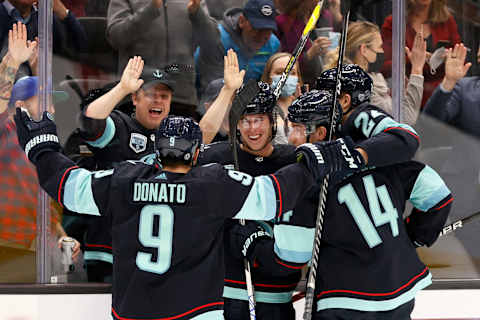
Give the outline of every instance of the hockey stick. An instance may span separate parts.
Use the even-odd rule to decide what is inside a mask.
[[[327,175],[323,181],[319,197],[320,197],[317,214],[315,233],[310,270],[307,282],[305,301],[305,308],[303,318],[305,320],[311,320],[314,298],[316,275],[318,265],[319,253],[323,227],[323,221],[325,210],[327,192],[329,181],[329,175]],[[340,80],[347,35],[350,10],[348,10],[343,21],[343,28],[341,38],[337,68],[336,89],[334,95],[334,99],[330,124],[330,127],[328,140],[331,140],[335,130],[337,117],[336,115],[337,105],[337,100],[340,95],[341,89],[341,82]]]
[[[444,236],[457,230],[464,227],[464,225],[477,219],[480,217],[480,211],[477,212],[465,218],[461,219],[458,220],[448,225],[444,226],[442,230],[439,235],[440,236]]]
[[[240,170],[237,149],[238,145],[237,132],[237,125],[248,104],[258,93],[260,89],[256,80],[251,79],[244,85],[236,95],[232,103],[231,109],[229,113],[229,135],[234,161],[234,168],[236,171]],[[250,264],[247,259],[244,259],[244,265],[249,308],[250,320],[256,320],[254,289],[251,274]],[[243,226],[245,222],[243,219],[239,221]]]
[[[317,4],[312,13],[307,24],[304,29],[301,37],[295,48],[285,69],[284,70],[276,88],[275,87],[274,94],[277,100],[279,98],[284,85],[286,82],[289,74],[298,58],[301,54],[309,38],[310,33],[315,27],[320,16],[321,10],[322,9],[324,0],[320,0]]]

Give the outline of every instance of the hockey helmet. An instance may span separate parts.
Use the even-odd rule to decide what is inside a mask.
[[[159,159],[168,158],[178,159],[187,162],[193,161],[193,156],[202,142],[202,133],[198,124],[190,118],[181,116],[172,116],[172,115],[165,118],[161,123],[156,133],[155,146],[157,156]]]
[[[276,104],[276,100],[270,85],[264,82],[260,81],[258,85],[260,89],[253,99],[248,103],[243,114],[264,114],[273,113]]]
[[[340,80],[341,82],[341,91],[350,94],[352,98],[351,106],[355,107],[365,102],[369,102],[372,92],[373,86],[373,82],[370,76],[360,67],[354,64],[343,64]],[[335,90],[336,82],[337,68],[332,68],[321,73],[321,74],[316,81],[316,90]]]
[[[272,89],[270,85],[262,81],[260,81],[257,83],[260,90],[250,102],[246,106],[243,115],[267,114],[270,120],[272,129],[272,136],[272,141],[276,134],[277,126],[276,121],[277,111],[275,111],[276,107],[276,99]],[[240,139],[240,133],[237,129],[237,138]]]
[[[334,96],[332,92],[325,90],[313,90],[303,94],[293,102],[291,106],[288,109],[288,120],[292,122],[305,124],[307,128],[307,134],[313,133],[317,126],[320,125],[330,129],[331,117],[331,113],[334,102]],[[334,132],[339,132],[339,128],[341,123],[342,111],[340,104],[337,102],[336,106],[335,119],[336,126],[335,127]]]

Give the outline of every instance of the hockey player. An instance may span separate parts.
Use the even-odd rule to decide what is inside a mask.
[[[369,165],[377,167],[407,161],[412,159],[419,146],[419,137],[413,128],[408,125],[394,121],[389,114],[369,103],[373,84],[369,75],[357,65],[351,64],[342,65],[341,79],[341,93],[339,100],[343,112],[342,119],[342,136],[349,136],[356,142],[359,149],[363,150],[362,154]],[[336,67],[323,72],[317,80],[316,89],[321,90],[330,90],[333,94],[336,84]]]
[[[15,118],[19,142],[29,159],[37,168],[40,183],[47,193],[73,212],[95,215],[104,215],[110,218],[113,237],[114,271],[112,313],[114,319],[136,318],[205,319],[223,319],[222,298],[224,266],[223,259],[223,227],[226,218],[267,220],[275,218],[292,209],[302,194],[325,175],[341,168],[330,167],[327,163],[334,163],[331,158],[343,157],[342,150],[347,147],[342,141],[299,148],[304,160],[302,164],[294,164],[268,176],[253,177],[245,173],[225,170],[220,164],[192,168],[197,159],[202,136],[198,125],[189,118],[171,116],[163,120],[156,134],[156,163],[152,165],[139,161],[130,161],[119,164],[108,170],[92,172],[78,167],[70,160],[61,154],[55,125],[50,114],[44,113],[41,121],[33,122],[24,111],[18,109]],[[349,167],[348,161],[343,160],[344,167]]]
[[[120,82],[110,90],[106,92],[99,90],[91,92],[84,103],[84,108],[80,115],[80,133],[93,153],[98,169],[109,169],[115,163],[130,159],[135,160],[145,158],[151,159],[154,152],[154,139],[156,130],[163,119],[168,115],[175,84],[170,74],[162,70],[145,67],[142,59],[137,56],[129,60],[122,75]],[[86,262],[89,281],[104,282],[111,282],[112,266],[113,260],[112,256],[111,235],[108,218],[101,217],[91,219],[87,230],[84,257]],[[131,94],[135,112],[133,116],[114,109],[128,94]],[[104,220],[104,223],[100,223],[95,220]]]
[[[405,163],[377,168],[370,167],[361,172],[357,172],[345,179],[335,179],[335,173],[331,179],[331,186],[328,193],[317,271],[314,316],[315,320],[348,319],[410,319],[416,293],[431,284],[431,275],[428,269],[418,258],[415,248],[421,246],[431,246],[437,238],[448,216],[453,199],[448,188],[438,174],[427,165],[414,161],[410,161]],[[330,119],[333,100],[331,92],[314,90],[299,97],[289,108],[288,120],[294,124],[295,133],[303,132],[303,139],[313,143],[325,140],[331,127]],[[404,222],[403,215],[407,199],[415,207]],[[315,212],[318,205],[318,189],[311,203]]]
[[[273,173],[277,170],[296,161],[294,147],[287,145],[273,145],[272,140],[275,135],[276,125],[274,109],[275,105],[275,98],[269,85],[260,81],[260,91],[247,106],[244,114],[238,124],[238,133],[241,144],[237,150],[240,170],[253,176]],[[303,264],[292,264],[293,270],[288,266],[277,264],[272,268],[270,273],[264,274],[258,269],[262,266],[255,264],[253,255],[248,254],[252,262],[252,280],[254,284],[256,304],[256,318],[260,320],[273,319],[277,320],[288,319],[295,319],[295,313],[291,300],[293,292],[300,278]],[[249,309],[242,255],[239,250],[231,247],[231,243],[236,241],[237,233],[257,232],[256,222],[247,223],[247,226],[238,228],[238,222],[231,221],[226,224],[225,235],[225,241],[232,250],[226,250],[225,255],[226,276],[223,296],[225,300],[225,318],[229,320],[249,319]],[[205,146],[205,151],[200,154],[200,163],[219,163],[233,170],[233,157],[230,144],[226,142],[220,142]],[[273,236],[272,227],[266,223],[262,223],[264,229],[261,233],[265,235],[267,230]],[[259,245],[254,251],[262,251]],[[248,252],[253,253],[253,245]]]

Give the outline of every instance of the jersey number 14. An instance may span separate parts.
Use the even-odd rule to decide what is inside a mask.
[[[363,177],[363,184],[366,192],[369,208],[372,218],[370,218],[351,184],[346,185],[339,189],[338,196],[338,200],[340,204],[345,204],[370,248],[372,248],[383,242],[375,227],[379,227],[385,224],[389,224],[394,238],[399,234],[398,221],[398,213],[392,203],[391,198],[385,185],[376,188],[372,175]],[[380,201],[385,212],[381,212]]]

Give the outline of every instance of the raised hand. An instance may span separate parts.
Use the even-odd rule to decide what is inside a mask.
[[[123,72],[120,82],[122,88],[129,93],[134,93],[143,85],[144,81],[140,77],[142,73],[144,65],[143,59],[139,56],[135,56],[134,58],[129,59],[129,61]]]
[[[422,30],[416,34],[413,45],[411,50],[407,47],[405,47],[406,52],[407,56],[411,63],[412,67],[411,74],[417,74],[422,75],[424,66],[426,61],[427,53],[426,48],[427,46],[423,36],[423,25]]]
[[[187,9],[189,13],[190,14],[192,15],[196,13],[198,10],[200,6],[200,1],[202,0],[190,0],[188,4],[187,5]]]
[[[465,63],[467,52],[467,48],[462,44],[456,44],[452,50],[451,48],[446,50],[445,73],[444,81],[442,82],[443,88],[449,91],[452,90],[458,80],[459,80],[465,76],[472,64],[470,63]]]
[[[242,85],[245,74],[245,70],[239,70],[238,58],[234,50],[230,48],[227,52],[227,56],[224,57],[224,84],[227,89],[235,90],[239,89]]]
[[[27,41],[27,32],[26,27],[22,22],[17,22],[9,32],[8,37],[9,37],[8,48],[8,52],[12,59],[19,65],[30,59],[34,53],[36,49],[37,43],[36,41]]]
[[[159,8],[163,6],[163,0],[152,0],[152,4],[156,7]]]

